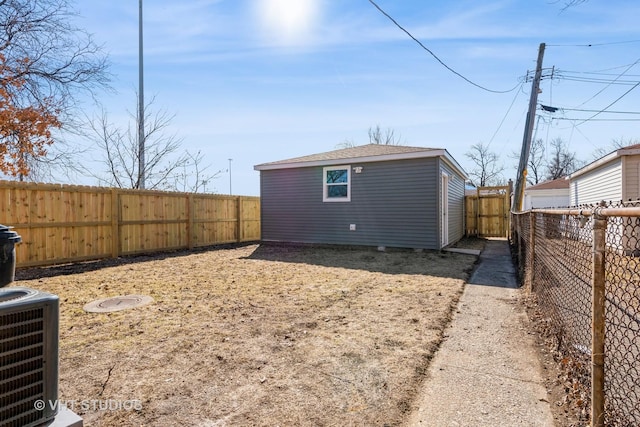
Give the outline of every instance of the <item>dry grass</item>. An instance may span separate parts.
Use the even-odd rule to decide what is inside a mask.
[[[400,425],[407,415],[459,297],[476,257],[451,253],[398,251],[382,253],[360,249],[307,248],[251,245],[244,247],[53,268],[18,271],[16,285],[38,288],[61,296],[60,354],[60,400],[140,400],[141,410],[97,410],[76,408],[88,426],[152,425],[156,426],[185,425],[217,426],[234,425],[324,425],[329,426]],[[113,313],[95,314],[83,312],[82,307],[91,300],[125,294],[151,295],[156,301],[151,305]]]

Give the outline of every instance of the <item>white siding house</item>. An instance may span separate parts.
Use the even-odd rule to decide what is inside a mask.
[[[573,173],[570,177],[571,204],[575,206],[584,205],[596,205],[602,201],[615,203],[640,200],[640,144],[616,150]],[[636,255],[640,253],[640,236],[636,236],[635,223],[628,219],[621,221],[609,221],[607,227],[607,247],[623,253]]]
[[[622,187],[622,158],[617,158],[606,163],[581,173],[582,169],[571,175],[570,182],[570,187],[571,205],[575,206],[580,205],[594,205],[603,200],[608,201],[618,201],[623,200]]]
[[[533,208],[543,208],[566,207],[570,206],[570,197],[569,180],[564,178],[544,182],[525,188],[524,193],[524,210],[529,210]]]
[[[609,202],[616,202],[640,199],[640,144],[619,149],[595,161],[570,175],[570,202],[572,206],[596,204],[603,200]]]

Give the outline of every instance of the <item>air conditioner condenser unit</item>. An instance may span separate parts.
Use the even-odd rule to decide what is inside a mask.
[[[58,383],[58,350],[59,300],[56,295],[23,287],[0,288],[0,427],[37,426],[54,419],[57,413]]]

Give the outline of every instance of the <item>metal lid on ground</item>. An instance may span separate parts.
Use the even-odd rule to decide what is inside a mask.
[[[117,296],[98,300],[88,303],[83,308],[86,312],[101,313],[113,312],[138,307],[149,304],[153,302],[153,298],[149,296],[135,295],[127,295],[123,296]]]

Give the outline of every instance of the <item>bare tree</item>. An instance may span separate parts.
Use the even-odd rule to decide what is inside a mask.
[[[204,157],[200,152],[194,155],[186,151],[181,151],[182,139],[173,134],[166,133],[173,117],[163,110],[154,112],[151,107],[154,102],[153,97],[145,106],[145,158],[145,188],[194,192],[206,188],[222,171],[211,174],[207,172],[210,167],[203,165]],[[137,136],[138,122],[135,114],[129,113],[130,119],[126,129],[120,128],[110,122],[107,113],[103,111],[101,115],[89,120],[91,129],[89,136],[101,152],[102,162],[107,168],[103,173],[91,173],[102,184],[121,188],[140,189],[139,158],[139,148]]]
[[[472,183],[476,186],[486,186],[497,185],[504,181],[502,174],[505,168],[499,161],[499,157],[496,153],[489,151],[489,147],[480,142],[471,146],[471,149],[464,155],[475,164],[474,169],[470,171],[470,176]]]
[[[22,87],[14,90],[12,94],[22,106],[46,107],[50,111],[55,112],[59,120],[63,122],[70,120],[70,112],[75,111],[77,96],[80,92],[94,93],[95,89],[107,87],[108,80],[106,56],[102,54],[100,46],[96,45],[88,33],[72,24],[75,14],[68,0],[0,0],[0,53],[4,56],[6,69],[15,76],[24,80]]]
[[[45,154],[41,156],[28,153],[24,153],[25,161],[28,166],[28,173],[21,174],[16,178],[20,181],[41,182],[52,182],[62,177],[72,181],[79,174],[84,174],[86,171],[78,160],[89,150],[87,148],[79,146],[68,141],[62,136],[57,136],[54,144],[48,147]]]
[[[627,147],[633,145],[640,144],[640,139],[631,139],[626,140],[622,138],[612,140],[611,143],[604,147],[600,147],[595,150],[592,155],[593,160],[599,159],[616,150]]]
[[[527,165],[527,183],[531,185],[537,184],[544,180],[544,171],[546,164],[546,153],[544,141],[540,139],[532,141],[530,148],[528,164]],[[510,156],[514,160],[518,161],[520,157],[520,153],[513,152]]]
[[[369,144],[390,145],[399,145],[403,143],[400,136],[396,134],[395,130],[391,128],[387,128],[386,130],[382,130],[379,125],[374,126],[376,127],[371,126],[368,130]],[[357,146],[356,142],[352,139],[345,139],[344,141],[336,145],[337,148],[352,148]]]
[[[582,163],[577,157],[575,152],[569,151],[566,143],[561,138],[557,138],[551,141],[551,151],[547,163],[547,179],[551,180],[561,178],[569,175],[579,168]]]
[[[72,24],[74,13],[68,0],[0,0],[0,57],[2,64],[2,86],[6,93],[4,97],[17,109],[37,111],[44,117],[54,118],[47,129],[41,129],[44,122],[33,125],[42,132],[60,128],[64,131],[78,127],[75,118],[80,94],[95,94],[96,90],[108,87],[108,80],[106,56],[102,54],[100,47],[94,43],[90,35]],[[55,148],[52,138],[46,150],[24,150],[19,160],[26,163],[19,174],[13,174],[19,179],[35,179],[50,172],[53,167],[67,168],[74,150],[63,144]],[[28,147],[39,142],[24,129],[20,135],[22,147]],[[2,136],[0,144],[10,143]]]
[[[357,145],[353,139],[351,139],[347,138],[340,143],[336,145],[336,148],[341,149],[348,148],[352,148],[357,146]]]
[[[544,180],[543,169],[544,171],[545,155],[545,145],[543,139],[538,139],[533,141],[530,147],[528,166],[527,182],[531,185],[537,184]]]
[[[382,130],[378,124],[374,127],[370,127],[368,131],[369,143],[375,144],[386,145],[401,145],[401,139],[400,135],[396,135],[395,130],[391,128],[387,128],[386,130]]]
[[[204,166],[204,156],[199,150],[195,155],[186,150],[185,154],[187,161],[169,178],[173,180],[167,182],[166,188],[177,191],[200,193],[215,192],[215,187],[211,187],[213,180],[218,178],[223,172],[228,172],[228,170],[219,170],[213,173],[209,173],[211,165]]]

